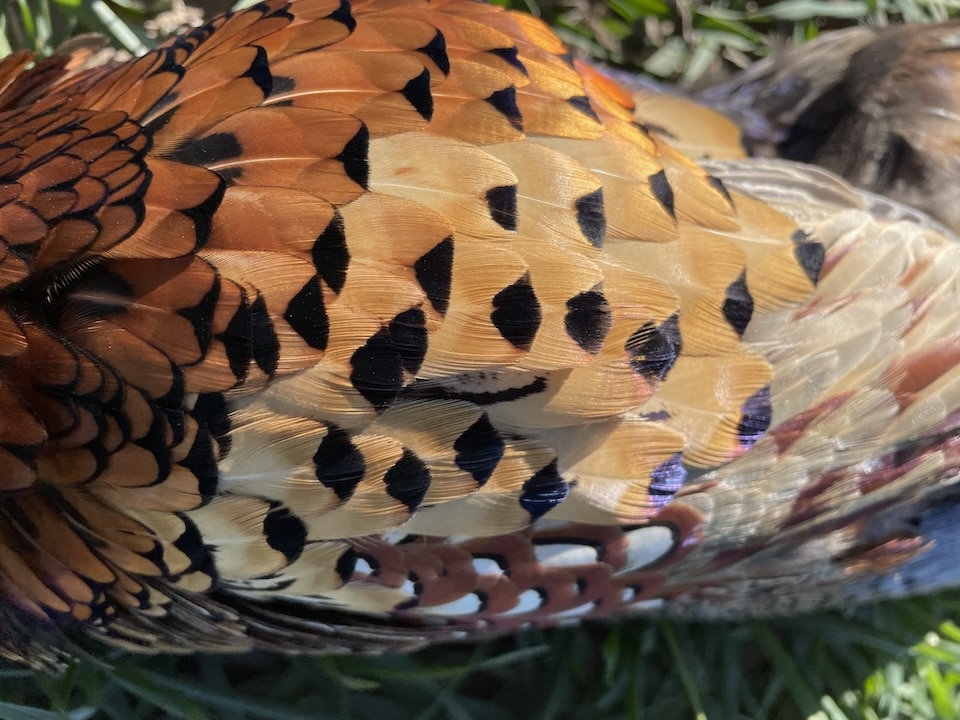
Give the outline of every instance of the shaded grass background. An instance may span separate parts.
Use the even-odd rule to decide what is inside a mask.
[[[15,720],[110,718],[260,719],[350,718],[354,720],[431,719],[663,719],[815,718],[822,720],[895,718],[960,719],[960,628],[942,617],[960,617],[960,600],[940,598],[878,605],[846,615],[821,614],[777,622],[694,624],[635,620],[524,634],[477,644],[434,647],[408,656],[295,658],[261,653],[241,656],[136,657],[108,651],[99,662],[76,663],[59,677],[49,678],[16,668],[0,668],[0,717]]]
[[[58,677],[45,677],[10,665],[0,665],[0,720],[183,718],[349,718],[358,720],[429,719],[671,719],[872,720],[887,718],[960,720],[960,620],[960,595],[953,593],[930,598],[879,604],[844,613],[826,613],[773,622],[684,624],[661,620],[631,620],[531,633],[479,643],[431,648],[408,656],[296,658],[262,654],[238,656],[138,657],[97,649],[98,660],[79,661]],[[807,40],[826,30],[855,23],[924,22],[943,19],[960,11],[960,0],[933,3],[916,0],[810,0],[698,2],[691,0],[510,0],[513,5],[544,16],[579,52],[686,85],[745,65],[787,42]],[[98,30],[132,53],[148,47],[165,28],[196,17],[167,1],[131,0],[0,0],[0,54],[21,46],[47,53],[70,34]],[[206,0],[207,10],[226,7],[224,0]]]

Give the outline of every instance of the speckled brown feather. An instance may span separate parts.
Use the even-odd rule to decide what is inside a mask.
[[[949,242],[925,225],[888,225],[859,208],[815,196],[813,178],[777,166],[726,168],[707,171],[635,120],[631,101],[606,80],[571,63],[562,45],[538,20],[469,1],[374,0],[347,2],[272,2],[214,21],[128,63],[63,74],[63,59],[29,70],[19,55],[0,67],[8,110],[0,116],[2,319],[0,323],[0,635],[7,655],[39,664],[55,660],[65,634],[78,628],[130,649],[156,652],[270,647],[291,650],[386,650],[581,616],[643,611],[668,599],[668,610],[703,615],[781,611],[750,584],[770,577],[767,562],[829,538],[829,552],[867,579],[913,557],[924,542],[919,532],[892,548],[883,533],[860,531],[862,517],[894,508],[892,524],[921,508],[934,487],[952,478],[956,278]],[[851,581],[827,571],[818,595],[838,602]],[[819,574],[815,561],[778,571],[787,586]],[[798,195],[816,212],[796,212]]]

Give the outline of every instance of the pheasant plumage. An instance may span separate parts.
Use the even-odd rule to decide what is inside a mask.
[[[649,129],[621,89],[576,61],[540,21],[467,0],[301,0],[265,3],[194,30],[129,63],[82,70],[77,57],[53,58],[27,71],[28,57],[15,54],[0,68],[0,230],[4,244],[0,351],[0,634],[6,655],[40,664],[56,658],[77,628],[133,650],[386,650],[580,617],[658,610],[696,616],[783,613],[828,604],[959,582],[949,559],[958,459],[960,247],[920,215],[856,192],[823,172],[752,160],[704,169]]]

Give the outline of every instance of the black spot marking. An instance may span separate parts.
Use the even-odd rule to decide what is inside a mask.
[[[625,348],[631,358],[630,365],[651,384],[658,383],[664,379],[682,350],[682,341],[679,330],[678,316],[674,314],[657,327],[650,321],[634,333],[627,341]]]
[[[573,96],[567,99],[567,103],[571,105],[575,108],[595,121],[599,123],[600,120],[593,108],[587,96]]]
[[[167,564],[163,559],[163,547],[158,541],[154,540],[149,550],[139,550],[137,554],[151,563],[166,575],[171,571]],[[149,592],[146,596],[149,597]]]
[[[453,446],[456,452],[455,463],[461,470],[470,474],[480,487],[487,482],[503,456],[505,448],[505,444],[501,436],[493,427],[485,413],[458,437]]]
[[[241,303],[225,330],[218,337],[224,344],[231,370],[239,382],[247,376],[253,353],[253,344],[251,334],[251,324],[249,303],[246,291],[241,288]]]
[[[570,491],[570,484],[564,481],[558,473],[556,459],[536,473],[524,483],[519,500],[520,505],[531,515],[531,520],[535,521],[562,502]]]
[[[427,348],[427,337],[424,314],[418,307],[396,315],[390,324],[371,337],[364,346],[356,350],[351,357],[352,372],[350,378],[354,388],[378,410],[385,410],[394,400],[407,382],[407,374],[414,375],[422,364]]]
[[[580,293],[566,302],[568,311],[564,319],[565,329],[568,335],[585,351],[594,354],[599,353],[603,346],[606,337],[613,324],[612,313],[604,295],[596,289]]]
[[[424,585],[417,573],[410,571],[407,576],[408,580],[412,583],[412,592],[417,598],[416,602],[419,603],[419,602],[424,590]]]
[[[605,240],[606,226],[603,193],[601,188],[593,192],[578,198],[575,203],[578,224],[582,233],[593,246],[598,248],[602,247]]]
[[[450,63],[446,48],[445,37],[438,29],[434,36],[428,44],[418,49],[418,51],[424,53],[427,57],[433,61],[444,75],[448,75],[450,71]]]
[[[519,52],[517,47],[511,47],[490,49],[487,52],[503,59],[510,65],[520,71],[526,76],[528,76],[528,70],[519,58]]]
[[[794,255],[812,284],[816,285],[819,279],[820,272],[825,258],[825,248],[820,242],[801,242],[795,245],[794,251]]]
[[[134,227],[140,227],[144,221],[146,214],[146,205],[142,197],[135,195],[129,198],[125,201],[118,203],[118,206],[128,207],[135,215]],[[149,183],[149,179],[145,176],[141,176],[139,188],[136,193],[144,193]]]
[[[71,317],[81,318],[86,322],[110,317],[125,312],[128,306],[133,300],[133,289],[126,280],[102,266],[98,265],[86,272],[75,285],[65,280],[66,287],[61,290],[53,283],[45,283],[44,291],[47,297],[38,298],[49,310],[48,314],[54,322],[56,317],[64,310],[64,302],[58,300],[58,295],[65,290],[70,293],[61,299],[69,305]]]
[[[230,433],[232,428],[227,403],[221,393],[205,393],[198,396],[191,413],[201,426],[205,426],[210,434],[219,445],[219,459],[223,459],[230,451],[232,444]]]
[[[339,578],[345,583],[350,580],[354,573],[358,557],[356,551],[352,548],[348,548],[338,559],[335,565],[335,569]]]
[[[201,354],[205,355],[209,349],[212,338],[213,317],[220,294],[220,282],[218,278],[197,304],[191,307],[177,310],[177,314],[183,317],[190,323],[197,341]]]
[[[510,86],[493,92],[486,99],[496,110],[504,116],[517,131],[523,132],[523,121],[522,114],[517,103],[516,92],[515,86]]]
[[[770,388],[766,385],[749,397],[743,404],[741,408],[741,417],[737,430],[737,434],[742,446],[746,448],[752,447],[757,441],[761,439],[772,421],[772,407],[770,399]]]
[[[147,450],[156,456],[160,453],[168,454],[166,433],[167,427],[163,412],[156,401],[145,394],[140,393],[142,399],[148,404],[151,413],[150,424],[146,434],[136,441],[137,445]],[[158,470],[158,477],[165,477],[163,470]],[[157,457],[157,463],[164,462],[161,458]]]
[[[325,350],[329,337],[329,320],[325,309],[322,290],[318,277],[312,277],[288,303],[284,318],[289,324],[304,340],[310,346],[319,350]]]
[[[519,350],[528,351],[532,345],[542,320],[542,310],[530,282],[528,272],[511,285],[498,292],[492,301],[494,309],[490,316],[492,323],[506,340]]]
[[[432,119],[434,107],[434,101],[431,90],[430,83],[430,75],[428,70],[424,69],[419,75],[409,81],[400,92],[414,108],[423,119],[429,122]]]
[[[348,177],[363,189],[367,189],[369,177],[369,161],[368,157],[369,145],[369,132],[366,125],[361,125],[360,129],[346,144],[343,150],[335,159],[343,164],[344,170]]]
[[[455,399],[467,401],[479,405],[486,405],[509,402],[544,392],[547,388],[546,378],[538,376],[531,382],[526,385],[490,392],[477,392],[461,391],[440,386],[415,383],[408,388],[412,397],[424,399]]]
[[[284,555],[288,562],[292,562],[298,558],[304,549],[307,537],[307,530],[305,524],[296,516],[278,502],[270,502],[270,509],[265,516],[262,531],[269,546]]]
[[[294,78],[286,76],[273,76],[272,82],[271,95],[278,95],[290,93],[294,91],[296,87],[296,82]]]
[[[451,291],[454,244],[451,236],[439,243],[417,260],[414,265],[415,278],[423,289],[434,310],[441,315],[445,314],[448,309]]]
[[[671,217],[676,218],[674,201],[674,192],[667,178],[664,169],[658,172],[649,176],[648,179],[652,191],[655,197],[668,213]]]
[[[733,200],[727,188],[721,179],[709,174],[708,179],[709,184],[722,195],[730,206],[733,207]]]
[[[650,476],[651,480],[648,489],[652,501],[658,509],[663,507],[682,487],[686,479],[687,474],[682,462],[682,457],[681,453],[676,453],[653,469]]]
[[[738,278],[725,289],[725,298],[723,306],[723,313],[730,326],[742,337],[751,319],[754,308],[754,302],[747,286],[745,271],[742,271]]]
[[[508,231],[515,231],[517,227],[518,210],[517,205],[517,189],[516,185],[492,187],[486,194],[486,200],[491,217],[495,222]]]
[[[230,367],[238,381],[244,379],[249,371],[250,362],[255,360],[262,367],[275,367],[279,359],[279,343],[273,329],[273,324],[262,297],[251,303],[246,291],[241,288],[241,302],[226,328],[218,337],[225,346]]]
[[[214,447],[215,441],[208,432],[198,431],[190,450],[185,458],[178,463],[191,471],[197,479],[200,496],[207,499],[216,494],[218,485],[219,475],[217,460],[214,453]]]
[[[181,34],[175,36],[171,42],[171,47],[186,50],[188,54],[192,53],[201,43],[205,41],[217,31],[219,24],[209,23],[205,24]],[[251,11],[259,11],[262,17],[267,9],[262,2],[258,8],[251,8]],[[170,52],[170,63],[174,63],[177,54]],[[277,12],[277,16],[284,16],[289,17],[289,14],[284,12]]]
[[[180,107],[179,105],[171,107],[155,117],[156,118],[143,126],[146,133],[151,137],[163,130],[170,122],[176,114]],[[163,98],[161,102],[155,103],[154,108],[160,108],[168,106],[175,102],[179,101],[179,93],[173,92],[168,94],[170,99]]]
[[[215,133],[202,137],[188,140],[167,156],[171,160],[189,165],[205,167],[214,164],[238,158],[243,154],[243,149],[236,136],[231,133]]]
[[[156,476],[148,485],[159,485],[169,476],[172,466],[169,450],[166,446],[166,432],[168,428],[162,413],[155,413],[150,430],[146,436],[135,441],[134,444],[146,450],[152,454],[157,465]]]
[[[334,292],[339,293],[342,289],[345,281],[350,258],[345,236],[344,221],[339,211],[335,211],[333,218],[323,232],[318,236],[311,249],[312,261],[318,273],[323,280]]]
[[[431,481],[431,474],[426,464],[414,453],[405,447],[402,457],[387,472],[384,476],[384,482],[389,495],[406,506],[411,514],[416,511],[430,487]]]
[[[256,55],[248,70],[240,77],[245,77],[249,78],[256,84],[263,94],[264,98],[270,95],[273,88],[273,80],[269,65],[267,54],[263,47],[255,46],[256,50]]]
[[[273,375],[278,365],[280,352],[279,341],[275,333],[274,329],[266,303],[262,295],[259,295],[250,308],[250,331],[252,339],[252,355],[253,359],[261,370],[268,375]]]
[[[319,482],[333,491],[341,501],[349,499],[364,476],[366,470],[363,455],[343,429],[331,424],[313,457],[315,468],[315,474]]]
[[[179,211],[194,223],[196,239],[195,249],[203,248],[209,238],[212,227],[213,218],[223,199],[228,183],[221,177],[216,190],[205,200],[195,207]]]
[[[199,571],[215,579],[217,575],[210,553],[198,528],[185,513],[176,513],[176,516],[184,523],[184,530],[177,539],[172,543],[181,552],[190,560],[190,565],[184,573]]]
[[[351,357],[352,370],[350,380],[355,389],[377,410],[383,411],[394,401],[402,388],[405,380],[399,355],[390,338],[388,330],[384,328],[369,339],[362,347],[357,349]]]
[[[339,7],[328,16],[329,19],[339,22],[345,26],[349,32],[353,32],[356,27],[356,20],[352,17],[350,0],[340,0]]]
[[[223,180],[227,186],[234,186],[238,180],[243,177],[244,172],[242,167],[238,165],[219,168],[216,172]]]
[[[426,354],[427,344],[426,317],[420,308],[413,308],[397,315],[391,322],[388,327],[389,334],[400,356],[401,366],[407,373],[414,375],[418,372]]]

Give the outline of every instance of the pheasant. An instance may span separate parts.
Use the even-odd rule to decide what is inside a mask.
[[[619,86],[577,61],[539,20],[468,0],[270,0],[187,33],[130,62],[84,69],[82,52],[40,61],[15,53],[0,68],[0,293],[0,646],[7,657],[50,668],[75,653],[78,632],[133,651],[387,651],[588,617],[650,612],[696,617],[769,615],[960,585],[957,530],[960,456],[960,244],[920,212],[852,189],[825,171],[766,159],[700,165],[653,131]]]

